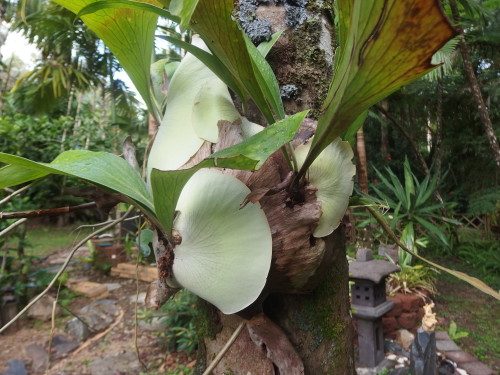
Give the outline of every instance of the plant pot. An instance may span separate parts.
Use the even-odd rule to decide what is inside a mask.
[[[102,238],[91,240],[93,246],[95,250],[95,258],[94,263],[96,267],[103,269],[110,266],[115,266],[119,263],[125,262],[127,258],[124,246],[120,245],[113,245],[113,238]]]

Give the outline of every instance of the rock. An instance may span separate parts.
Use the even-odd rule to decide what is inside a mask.
[[[89,329],[94,332],[98,332],[103,330],[113,323],[115,319],[119,313],[119,309],[115,306],[116,301],[106,300],[98,300],[86,306],[80,310],[80,317],[83,321],[87,323]]]
[[[484,364],[478,361],[474,362],[470,362],[459,365],[462,369],[466,370],[469,375],[494,375],[494,374],[493,370]]]
[[[415,337],[415,339],[411,347],[410,359],[411,363],[410,368],[412,375],[435,375],[437,371],[436,341],[434,332],[427,332],[420,328],[419,328]]]
[[[436,338],[436,340],[451,340],[447,332],[443,331],[437,331],[435,332]]]
[[[7,361],[7,369],[0,375],[28,375],[24,361],[18,359],[15,359]]]
[[[410,347],[414,340],[415,336],[407,330],[406,329],[402,329],[398,331],[398,334],[395,340],[395,342],[401,345],[405,350],[409,350]]]
[[[107,287],[108,291],[111,291],[116,290],[122,287],[123,286],[119,283],[105,283],[102,285],[105,285]]]
[[[418,311],[419,307],[422,307],[424,302],[422,298],[418,295],[414,294],[397,294],[401,301],[402,305],[402,307],[404,312],[414,312]]]
[[[92,375],[99,375],[122,374],[135,374],[139,373],[141,366],[137,359],[135,354],[131,352],[121,352],[113,353],[90,363],[89,367]]]
[[[141,304],[145,304],[146,296],[147,293],[145,292],[140,292],[138,296],[135,294],[134,294],[131,296],[129,298],[130,303],[134,303],[135,304],[137,298],[138,303]]]
[[[53,336],[51,344],[53,352],[54,350],[57,355],[63,355],[68,353],[74,350],[79,346],[77,342],[70,338],[62,334],[57,334]]]
[[[404,350],[402,346],[399,344],[395,342],[387,340],[385,340],[384,343],[384,352],[387,353],[393,353],[397,355],[408,357],[409,357],[409,352]]]
[[[32,360],[31,367],[33,373],[43,373],[46,371],[49,361],[49,356],[46,350],[41,346],[35,343],[28,345],[25,349],[26,355]]]
[[[38,320],[43,321],[47,321],[51,320],[52,314],[53,304],[55,301],[55,299],[49,295],[45,295],[31,307],[27,313],[28,317]],[[61,312],[60,306],[56,306],[55,316],[59,316]]]
[[[408,367],[403,367],[396,369],[390,372],[389,371],[389,375],[410,375],[410,368]]]
[[[450,352],[446,352],[445,356],[450,360],[451,360],[459,364],[477,361],[476,357],[468,353],[461,351],[448,351]]]
[[[398,329],[398,323],[396,318],[394,317],[386,317],[385,315],[382,319],[383,332],[386,333],[392,332]]]
[[[437,340],[436,343],[437,350],[438,350],[442,352],[455,351],[459,351],[460,349],[456,343],[451,340]]]
[[[147,321],[143,320],[138,322],[139,329],[147,331],[158,332],[162,332],[166,330],[167,326],[165,319],[160,317],[156,317],[149,321]]]
[[[416,327],[417,323],[417,314],[415,313],[407,313],[405,312],[400,315],[397,320],[400,326],[406,329],[412,329]]]
[[[88,326],[82,322],[82,321],[77,318],[73,318],[66,323],[66,331],[72,338],[78,342],[82,342],[86,340],[87,340],[90,335],[90,332]]]
[[[455,367],[451,362],[446,360],[442,360],[439,365],[438,368],[438,375],[454,375],[455,373]]]

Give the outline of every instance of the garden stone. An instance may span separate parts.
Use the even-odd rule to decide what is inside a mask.
[[[156,332],[161,332],[165,331],[167,327],[166,320],[160,317],[156,317],[151,320],[146,321],[144,320],[140,321],[138,325],[141,330]]]
[[[92,375],[105,375],[122,373],[125,374],[134,374],[139,373],[141,366],[137,359],[135,354],[131,352],[124,351],[122,352],[113,353],[90,363],[89,367]]]
[[[145,292],[141,292],[137,297],[136,293],[129,297],[129,302],[134,304],[136,303],[136,299],[139,304],[145,304],[146,296],[147,293]]]
[[[384,343],[384,349],[385,353],[393,353],[397,355],[408,357],[410,356],[409,352],[405,350],[404,349],[401,345],[395,342],[387,340],[385,340]]]
[[[463,351],[448,351],[450,352],[446,352],[445,356],[450,360],[451,360],[459,364],[477,361],[476,357],[470,354]]]
[[[435,332],[436,336],[436,340],[451,340],[447,332],[443,331],[437,331]]]
[[[42,321],[47,321],[51,320],[52,316],[53,304],[56,300],[54,298],[48,295],[45,295],[31,307],[28,311],[27,315],[31,318]],[[59,316],[61,312],[60,308],[57,304],[55,312],[55,316]]]
[[[86,340],[87,340],[90,335],[90,332],[87,325],[77,318],[72,318],[74,319],[69,320],[66,325],[66,332],[73,338],[78,342],[82,342]]]
[[[408,350],[413,342],[415,338],[415,337],[412,333],[405,329],[400,329],[402,330],[399,330],[395,341],[399,344],[406,350]]]
[[[451,362],[446,360],[442,360],[438,368],[438,375],[454,375],[455,373],[455,367]]]
[[[14,360],[9,360],[7,363],[7,370],[2,373],[1,375],[28,375],[28,373],[26,369],[25,362],[21,360],[17,359],[12,359]]]
[[[115,318],[119,313],[119,311],[115,304],[117,302],[110,300],[98,300],[86,306],[80,310],[80,317],[83,321],[87,323],[88,327],[92,331],[97,332],[101,331],[105,329],[114,322]]]
[[[436,343],[437,350],[442,351],[440,352],[459,351],[460,349],[456,343],[451,340],[437,340]]]
[[[437,366],[436,349],[436,341],[434,332],[427,332],[420,328],[419,328],[415,337],[415,339],[411,347],[410,358],[411,363],[410,368],[412,375],[435,375]]]
[[[494,375],[494,374],[493,370],[484,364],[478,361],[474,362],[472,362],[461,364],[460,367],[465,370],[466,370],[469,375]]]
[[[41,346],[35,343],[28,345],[25,349],[26,355],[32,360],[31,367],[33,373],[43,373],[46,371],[49,361],[49,356],[46,350]]]
[[[397,369],[396,369],[390,372],[389,375],[410,375],[410,368],[408,367],[402,367]]]
[[[52,350],[54,350],[57,355],[63,355],[68,353],[74,350],[79,346],[77,342],[66,336],[62,334],[57,334],[53,336],[51,344],[52,344]]]
[[[104,283],[103,286],[104,284],[107,288],[109,292],[116,290],[122,287],[123,286],[119,283]]]

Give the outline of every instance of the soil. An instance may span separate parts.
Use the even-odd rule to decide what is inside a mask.
[[[50,369],[46,374],[51,375],[84,375],[91,374],[89,367],[90,363],[109,354],[125,351],[135,353],[134,337],[135,303],[130,302],[131,297],[137,294],[136,280],[122,279],[105,275],[93,269],[84,269],[83,264],[79,264],[70,271],[70,278],[81,278],[100,283],[120,283],[122,287],[111,292],[107,299],[115,300],[118,307],[123,310],[123,316],[118,324],[105,336],[93,341],[93,336],[81,345],[91,342],[92,343],[77,353],[70,353],[64,358],[51,362]],[[6,362],[12,359],[23,359],[29,366],[30,360],[26,355],[24,349],[27,345],[34,343],[44,346],[49,340],[51,333],[51,322],[40,322],[24,318],[21,323],[21,329],[12,333],[0,335],[0,373],[5,370]],[[191,367],[195,365],[195,353],[191,358],[183,353],[170,353],[162,348],[159,338],[159,332],[154,332],[138,330],[137,344],[140,359],[148,367],[141,372],[145,374],[154,371],[160,371],[175,370],[180,365]],[[92,302],[89,298],[77,296],[72,298],[67,307],[70,311],[77,312],[84,306]],[[55,321],[56,328],[54,334],[63,333],[66,322],[72,318],[72,314],[66,313]],[[148,283],[139,281],[139,293],[147,291]],[[64,256],[64,250],[50,256],[59,257]],[[139,305],[137,309],[145,309],[144,305]],[[139,372],[135,371],[126,374],[134,374]],[[51,294],[55,297],[55,292]]]
[[[437,288],[439,293],[436,297],[436,310],[439,321],[439,329],[447,331],[451,321],[455,322],[459,331],[467,331],[469,336],[456,340],[461,349],[473,355],[493,369],[496,373],[500,373],[500,339],[498,335],[500,328],[500,302],[476,289],[468,284],[453,277],[441,274],[438,281]]]

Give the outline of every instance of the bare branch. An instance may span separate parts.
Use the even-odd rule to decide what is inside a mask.
[[[35,181],[13,192],[9,195],[1,200],[0,201],[0,205],[1,205],[8,202],[11,199],[17,195],[25,191],[31,187],[37,182]]]
[[[64,263],[61,268],[54,277],[45,289],[37,296],[25,307],[12,319],[8,322],[0,329],[0,333],[4,332],[4,331],[22,316],[51,289],[65,270],[69,264],[75,252],[89,240],[94,236],[106,230],[123,221],[130,213],[134,209],[131,206],[127,211],[122,217],[95,231],[87,236],[75,245],[67,257]]]
[[[52,216],[59,215],[80,210],[88,209],[96,207],[96,202],[90,202],[75,206],[68,206],[50,209],[42,209],[26,211],[10,212],[0,212],[0,220],[19,218],[29,218],[47,216]]]
[[[0,238],[7,234],[9,232],[14,229],[18,226],[22,224],[27,221],[26,217],[15,222],[5,229],[0,232]]]

